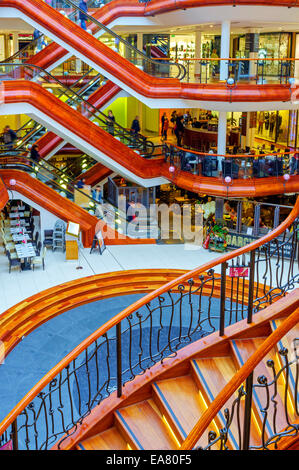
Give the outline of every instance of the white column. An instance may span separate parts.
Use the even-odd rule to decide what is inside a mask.
[[[202,35],[201,31],[197,31],[196,29],[195,34],[195,58],[197,59],[201,59],[202,47]],[[195,78],[198,78],[199,80],[200,68],[200,61],[195,61],[194,72]],[[192,61],[189,63],[192,64]]]
[[[296,34],[295,54],[295,58],[299,59],[299,34]],[[294,75],[298,80],[299,76],[299,60],[296,60],[295,63],[295,71]]]
[[[143,51],[143,34],[141,33],[137,33],[137,48],[139,51]]]
[[[18,32],[14,32],[12,33],[13,35],[13,54],[15,54],[19,49],[18,41],[18,37],[19,33]]]
[[[220,58],[226,58],[228,59],[230,55],[230,20],[226,20],[222,22],[221,31],[221,45]],[[226,80],[228,76],[228,65],[226,60],[221,60],[220,63],[220,80]]]
[[[217,153],[223,155],[227,154],[226,153],[226,144],[227,124],[227,114],[224,110],[219,112],[218,123],[218,130],[217,149]],[[219,165],[221,165],[221,162],[222,158],[220,158],[219,161]]]

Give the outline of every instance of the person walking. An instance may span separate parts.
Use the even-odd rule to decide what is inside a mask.
[[[14,144],[14,142],[17,138],[17,134],[11,129],[9,125],[6,125],[3,132],[3,141],[6,149],[12,149]]]
[[[87,0],[81,0],[79,4],[79,8],[84,11],[81,11],[79,11],[79,16],[80,24],[81,28],[85,30],[87,29],[86,24],[87,17],[85,13],[84,15],[84,12],[87,13],[88,11]]]

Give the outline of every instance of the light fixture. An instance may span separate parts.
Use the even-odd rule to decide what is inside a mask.
[[[172,173],[176,172],[175,171],[175,168],[172,164],[169,168],[169,172]]]
[[[228,77],[226,81],[227,85],[231,87],[232,86],[235,84],[235,79],[232,77]]]
[[[16,180],[14,179],[10,179],[9,182],[10,186],[15,186],[16,184]]]

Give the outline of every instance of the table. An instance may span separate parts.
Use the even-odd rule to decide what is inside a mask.
[[[28,241],[29,239],[30,241],[30,237],[29,234],[12,234],[12,238],[14,242],[22,242],[24,239]]]
[[[15,234],[26,233],[24,234],[28,233],[26,229],[23,228],[25,227],[19,227],[15,226],[17,227],[10,227],[10,230],[11,234]]]
[[[13,212],[9,214],[9,218],[19,218],[24,217],[24,212]]]
[[[22,211],[25,210],[25,206],[18,206],[20,207],[15,206],[17,207],[12,207],[10,210],[13,212],[20,211],[18,210]]]
[[[10,225],[12,227],[19,225],[22,226],[30,226],[30,224],[29,223],[24,220],[26,219],[19,219],[17,220],[11,220]]]
[[[19,259],[24,259],[24,261],[21,265],[21,269],[23,270],[27,270],[31,269],[31,266],[29,261],[28,263],[28,258],[34,257],[36,256],[36,252],[32,244],[32,243],[21,243],[14,246],[17,253]]]

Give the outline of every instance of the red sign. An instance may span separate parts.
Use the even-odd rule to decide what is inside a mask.
[[[248,267],[230,267],[229,273],[230,277],[248,277],[249,271]]]
[[[8,442],[1,447],[0,446],[0,451],[3,450],[13,450],[12,441],[13,440],[9,440]]]

